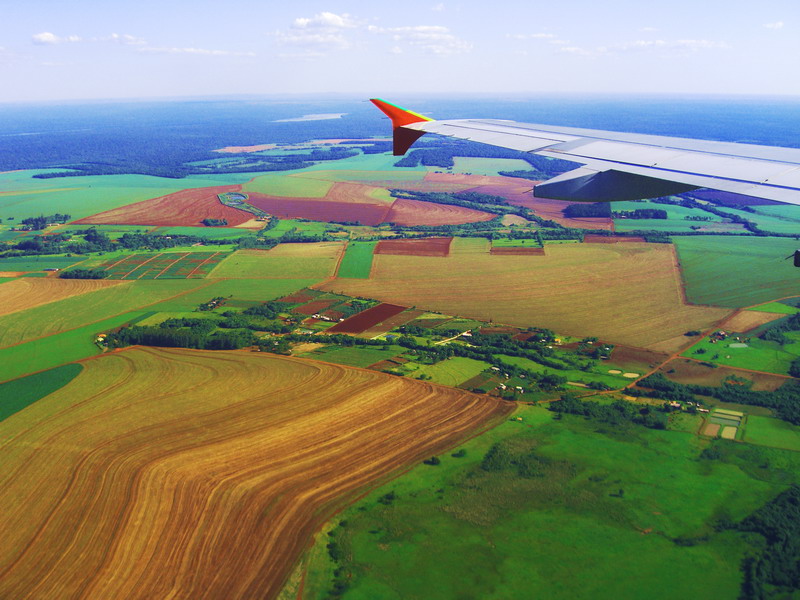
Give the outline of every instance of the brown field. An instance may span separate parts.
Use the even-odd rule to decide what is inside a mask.
[[[304,303],[309,302],[321,294],[317,290],[312,290],[304,289],[284,297],[280,298],[279,301],[289,303]]]
[[[563,215],[563,209],[573,203],[564,201],[532,197],[532,189],[539,182],[520,178],[497,176],[463,175],[436,173],[428,173],[424,181],[439,184],[446,183],[470,186],[468,191],[504,197],[513,205],[526,207],[532,210],[540,217],[553,220],[567,227],[593,229],[604,229],[611,230],[613,226],[613,220],[609,218],[568,218]]]
[[[708,423],[704,429],[703,434],[707,436],[716,437],[720,428],[720,424]]]
[[[280,197],[257,193],[249,193],[249,203],[258,208],[272,215],[282,218],[302,218],[319,221],[332,222],[359,222],[364,225],[374,226],[383,222],[389,211],[391,205],[372,199],[368,202],[360,203],[351,200],[345,201],[334,201],[325,199]]]
[[[324,299],[320,300],[313,300],[302,306],[292,309],[292,312],[304,315],[311,315],[319,313],[338,301],[334,299]]]
[[[727,309],[687,305],[682,301],[680,275],[671,246],[650,244],[553,244],[545,257],[491,256],[486,239],[456,238],[452,243],[450,256],[446,259],[375,254],[370,280],[339,279],[321,284],[320,288],[433,311],[524,327],[546,327],[563,334],[579,337],[590,335],[614,343],[671,352],[686,344],[682,333],[689,329],[703,330],[712,326],[731,312]]]
[[[786,316],[785,314],[756,311],[747,311],[745,310],[738,313],[724,323],[723,326],[727,332],[728,331],[740,333],[744,333],[750,330],[775,320]]]
[[[669,355],[665,353],[650,350],[622,345],[616,345],[611,354],[609,362],[616,366],[620,366],[625,369],[636,370],[643,372],[653,368],[667,360]]]
[[[22,278],[7,282],[0,286],[0,315],[4,315],[75,296],[120,284],[120,281],[66,279],[52,278]]]
[[[497,217],[493,214],[459,206],[441,204],[401,198],[395,201],[384,221],[406,226],[432,225],[451,225],[487,221]]]
[[[350,317],[327,330],[328,333],[345,333],[360,334],[380,324],[406,310],[407,307],[383,303],[366,310],[365,310]]]
[[[697,361],[681,358],[676,358],[662,367],[661,372],[668,378],[679,383],[696,385],[715,386],[721,385],[726,378],[732,375],[745,378],[753,382],[752,390],[757,391],[774,391],[786,382],[786,378],[763,373],[747,372],[724,366],[713,368],[707,367]]]
[[[175,226],[202,226],[202,220],[207,218],[227,220],[229,226],[236,226],[252,220],[253,214],[223,205],[216,196],[222,193],[240,191],[241,185],[230,185],[184,190],[154,199],[147,200],[97,214],[74,222],[76,224],[113,224]],[[258,228],[264,225],[260,222]]]
[[[441,237],[439,238],[405,239],[391,240],[382,240],[378,242],[373,254],[403,255],[414,256],[432,256],[445,257],[449,255],[450,247],[453,237]]]
[[[504,335],[515,336],[521,333],[519,329],[514,327],[494,326],[487,327],[481,327],[479,331],[481,335]]]
[[[641,243],[645,242],[644,238],[632,236],[608,236],[589,234],[584,236],[584,243],[624,243],[628,242],[633,243]]]
[[[545,256],[545,248],[523,247],[498,247],[492,246],[490,252],[493,255],[503,255],[526,256]]]
[[[0,597],[18,600],[36,598],[133,600],[215,598],[275,598],[314,533],[344,503],[426,457],[446,451],[476,431],[506,417],[513,408],[494,399],[360,369],[257,353],[134,348],[85,362],[85,369],[71,384],[0,423],[0,446],[5,461],[0,483],[2,545],[0,549]]]
[[[374,337],[388,332],[397,327],[407,324],[425,312],[423,311],[414,309],[405,311],[387,319],[377,325],[366,330],[358,335],[361,337]]]

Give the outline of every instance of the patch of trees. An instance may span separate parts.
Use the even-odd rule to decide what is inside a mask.
[[[125,327],[108,335],[106,339],[109,346],[113,348],[134,345],[143,345],[165,347],[175,347],[214,350],[227,350],[243,348],[255,344],[256,340],[251,332],[238,330],[210,333],[215,327],[214,322],[207,319],[196,319],[190,321],[197,321],[185,326],[162,325],[156,326],[133,326]]]
[[[63,271],[59,274],[59,278],[66,279],[90,279],[95,280],[107,278],[107,272],[103,270],[93,269],[76,268],[67,271]]]
[[[654,429],[666,429],[668,420],[667,413],[663,410],[648,406],[642,406],[619,400],[611,404],[603,404],[593,401],[583,401],[570,394],[566,394],[559,400],[549,404],[548,409],[554,412],[584,416],[592,420],[613,425],[623,425],[629,423],[640,425]]]
[[[242,314],[261,317],[269,319],[277,319],[280,313],[288,311],[292,305],[288,303],[275,301],[270,301],[265,303],[245,309]]]
[[[728,378],[718,387],[682,384],[669,380],[661,373],[655,373],[640,381],[637,385],[649,389],[645,390],[633,388],[626,391],[631,395],[657,397],[665,400],[682,401],[697,401],[696,395],[712,397],[724,402],[766,407],[772,410],[778,418],[800,426],[800,383],[789,381],[774,391],[753,391],[751,382],[738,378]]]
[[[800,589],[800,487],[793,485],[737,524],[726,524],[723,528],[756,535],[762,540],[758,552],[745,558],[741,566],[744,576],[740,597],[744,600],[764,600],[768,598],[787,597]]]
[[[630,211],[617,211],[613,212],[613,216],[618,218],[637,219],[667,219],[668,215],[667,211],[662,209],[637,209]]]
[[[66,223],[71,217],[71,215],[57,213],[53,215],[41,215],[37,217],[30,217],[20,220],[21,223],[30,227],[34,230],[41,230],[54,223]]]
[[[391,189],[390,192],[393,197],[410,199],[441,204],[458,206],[475,210],[501,215],[513,214],[528,219],[532,211],[522,207],[517,207],[509,205],[506,199],[498,196],[474,193],[462,193],[456,194],[432,192],[421,192],[396,189]]]
[[[606,217],[611,217],[612,212],[609,203],[605,202],[599,202],[595,203],[588,203],[572,204],[565,207],[562,212],[565,217],[573,218]]]
[[[221,219],[207,218],[202,220],[203,225],[212,227],[227,226],[228,224],[227,219]]]
[[[786,333],[794,331],[800,331],[800,312],[785,318],[781,319],[765,326],[765,330],[758,337],[764,340],[777,342],[782,345],[792,341],[785,336]]]

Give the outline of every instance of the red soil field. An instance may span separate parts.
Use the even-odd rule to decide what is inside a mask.
[[[202,219],[226,219],[230,227],[240,225],[252,219],[253,214],[223,205],[218,200],[217,195],[226,192],[239,192],[241,185],[229,185],[185,190],[100,213],[75,221],[74,224],[112,224],[174,226],[202,226]]]
[[[282,297],[277,301],[288,303],[304,303],[309,302],[321,294],[314,290],[301,290],[287,296]]]
[[[383,240],[379,241],[375,248],[374,254],[447,257],[449,255],[450,247],[452,241],[452,237],[441,237],[439,238],[409,239],[389,240]]]
[[[406,324],[415,319],[424,313],[424,311],[418,310],[408,310],[385,320],[374,327],[372,327],[361,333],[360,335],[364,337],[373,337],[390,331],[395,328],[399,327]]]
[[[394,202],[385,221],[407,226],[428,225],[451,225],[487,221],[493,219],[496,215],[459,206],[447,205],[408,199],[399,199]]]
[[[359,334],[406,310],[408,307],[391,304],[383,303],[359,313],[334,326],[327,331],[331,333],[346,333]]]
[[[541,256],[545,256],[545,248],[513,247],[492,247],[489,254],[496,255],[520,255]]]
[[[255,193],[249,193],[249,203],[266,212],[281,218],[302,218],[319,221],[332,222],[359,222],[364,225],[374,226],[383,222],[390,209],[390,204],[371,203],[339,202],[322,199],[281,197]]]
[[[625,243],[636,242],[643,242],[647,241],[643,237],[625,236],[606,236],[589,234],[584,236],[584,243],[616,243],[621,242]]]
[[[483,327],[479,330],[482,335],[512,335],[520,334],[520,329],[512,327],[505,327],[499,326],[497,327]]]
[[[311,315],[316,314],[327,308],[332,304],[336,302],[336,300],[330,299],[325,299],[321,300],[312,301],[302,306],[294,308],[291,312],[304,315]]]

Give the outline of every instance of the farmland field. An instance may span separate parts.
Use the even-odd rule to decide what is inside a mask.
[[[352,316],[342,322],[336,324],[328,331],[331,333],[362,333],[391,318],[405,311],[407,307],[390,304],[386,303],[382,303]]]
[[[344,245],[339,242],[324,242],[322,243],[295,243],[281,244],[270,250],[241,250],[231,255],[219,264],[212,274],[214,278],[258,279],[278,278],[283,279],[305,278],[323,279],[333,275]]]
[[[676,237],[674,241],[680,260],[688,298],[692,303],[736,307],[751,306],[784,297],[800,295],[800,279],[790,261],[782,260],[796,250],[796,241],[787,238],[699,236],[695,237]]]
[[[482,361],[461,357],[453,357],[432,365],[420,365],[411,375],[416,378],[423,374],[433,382],[455,387],[471,379],[490,367],[488,363]]]
[[[200,226],[204,218],[224,220],[231,226],[242,224],[254,218],[252,214],[238,209],[223,205],[216,196],[221,193],[238,191],[240,186],[222,186],[185,189],[170,194],[96,214],[73,222],[77,224],[111,224],[177,226]]]
[[[108,279],[132,280],[163,279],[185,279],[202,278],[209,274],[218,263],[228,256],[223,252],[175,252],[126,255],[121,258],[114,258],[93,268],[106,271]]]
[[[0,288],[0,316],[9,314],[72,297],[115,286],[117,282],[98,280],[73,280],[53,278],[19,278],[7,283]]]
[[[736,598],[741,580],[739,565],[747,544],[732,532],[715,533],[712,527],[721,511],[736,521],[757,508],[783,488],[777,480],[748,475],[732,462],[697,460],[702,446],[692,434],[631,428],[619,434],[570,416],[557,423],[545,409],[521,407],[516,413],[524,423],[507,422],[461,446],[463,456],[442,455],[439,467],[421,466],[371,493],[327,526],[303,567],[306,582],[299,596],[308,600],[327,597],[336,567],[346,574],[349,584],[342,597],[346,600],[377,598],[547,598],[552,600],[582,598]],[[758,449],[767,458],[788,466],[800,464],[800,459],[788,452]],[[493,462],[482,468],[489,449],[497,443],[516,463]],[[334,563],[323,546],[331,541],[348,550]],[[692,544],[672,543],[683,537],[702,540]],[[532,474],[518,467],[528,459]]]
[[[593,335],[609,342],[673,351],[688,341],[681,335],[689,328],[705,330],[729,313],[726,309],[688,306],[682,302],[679,277],[670,245],[636,243],[600,245],[549,245],[547,256],[492,256],[486,240],[457,238],[452,242],[449,258],[383,255],[375,254],[372,278],[368,280],[340,279],[320,285],[320,289],[335,291],[450,314],[526,327],[530,326],[547,327],[564,334],[578,336]]]
[[[305,353],[299,356],[309,358],[344,365],[356,367],[365,368],[373,364],[393,357],[405,350],[398,346],[389,346],[387,350],[379,348],[353,347],[343,347],[332,346]]]
[[[677,358],[667,363],[661,370],[668,379],[685,384],[712,386],[721,386],[725,379],[733,375],[740,377],[745,377],[753,382],[752,389],[756,391],[774,391],[786,382],[785,378],[767,374],[755,373],[747,373],[722,366],[710,367],[696,360],[690,360],[683,358]],[[748,410],[765,410],[754,407]]]
[[[390,240],[382,240],[378,242],[375,251],[376,254],[419,256],[438,256],[445,257],[449,254],[452,241],[452,237],[440,237],[438,238],[406,239]]]
[[[375,246],[377,242],[351,242],[349,243],[337,273],[337,277],[367,279],[370,274]]]
[[[797,307],[777,302],[771,302],[766,304],[760,305],[751,308],[748,310],[755,311],[784,314],[789,315],[795,314],[800,311]]]
[[[29,256],[25,257],[12,257],[0,259],[0,271],[5,272],[40,271],[47,268],[63,269],[81,262],[86,259],[82,257],[51,256]]]
[[[161,282],[142,281],[138,282],[120,282],[112,286],[95,286],[84,288],[82,292],[60,297],[53,295],[50,302],[29,307],[0,317],[0,348],[63,332],[131,311],[172,298],[177,297],[205,284],[204,282],[189,280],[173,280]],[[111,283],[102,280],[51,280],[57,283]],[[19,282],[41,284],[50,280],[26,280]],[[9,283],[0,287],[0,295],[5,287],[17,284]],[[14,306],[22,308],[21,302],[15,301]],[[196,302],[189,310],[195,309],[200,302]]]
[[[798,356],[776,342],[766,341],[756,338],[751,338],[745,343],[740,343],[730,338],[713,343],[709,338],[705,338],[684,352],[683,356],[722,365],[786,375],[791,364]]]
[[[750,415],[747,419],[744,441],[755,444],[800,452],[800,428],[784,421],[775,418]]]
[[[0,554],[0,597],[138,598],[185,597],[274,598],[313,532],[349,497],[430,454],[442,451],[509,412],[496,400],[361,370],[244,352],[133,349],[86,362],[82,373],[70,384],[0,423],[0,440],[6,468],[0,480],[0,500],[6,508],[0,517],[4,540]]]
[[[61,388],[77,376],[82,371],[82,366],[76,362],[66,365],[0,384],[0,421],[23,409],[38,400]]]

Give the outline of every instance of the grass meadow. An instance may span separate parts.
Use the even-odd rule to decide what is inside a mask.
[[[386,351],[380,348],[366,347],[350,347],[330,346],[298,355],[304,358],[309,358],[349,366],[365,368],[378,362],[392,358],[403,352],[404,348],[394,345],[390,345]]]
[[[794,354],[791,347],[783,346],[775,342],[762,340],[753,336],[747,343],[746,347],[730,346],[738,343],[733,340],[729,339],[713,343],[709,338],[705,338],[684,352],[683,356],[722,365],[786,375],[792,361],[800,356],[800,352]]]
[[[681,431],[655,431],[638,427],[610,429],[569,415],[558,421],[544,408],[520,407],[517,411],[523,422],[506,422],[463,445],[464,455],[458,458],[442,453],[440,466],[422,465],[380,488],[337,517],[328,536],[319,536],[317,545],[335,541],[344,557],[335,565],[324,551],[310,552],[303,597],[324,599],[331,588],[331,572],[339,566],[351,577],[343,599],[467,598],[523,599],[636,598],[737,598],[741,579],[739,565],[746,548],[745,540],[730,532],[714,533],[713,524],[720,516],[740,520],[779,492],[786,483],[778,480],[800,464],[800,454],[728,444],[732,454],[716,461],[698,458],[708,442]],[[741,453],[757,454],[776,471],[772,477],[740,468]],[[494,464],[490,471],[479,466],[493,443],[513,462]]]
[[[373,260],[373,254],[375,246],[377,242],[372,241],[368,242],[350,242],[347,247],[346,251],[337,273],[337,277],[348,278],[354,278],[365,279],[369,278]]]
[[[705,236],[676,237],[674,241],[680,260],[688,298],[692,303],[734,307],[745,307],[789,296],[800,295],[800,279],[791,262],[783,259],[796,251],[797,241],[788,238]]]
[[[323,279],[333,275],[342,250],[343,244],[339,242],[281,244],[270,250],[243,250],[236,252],[224,260],[210,273],[209,277],[218,278],[249,279]]]
[[[800,452],[800,427],[791,424],[782,420],[765,416],[748,415],[744,435],[744,441],[755,444]]]

